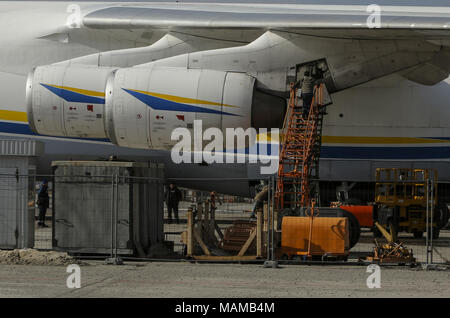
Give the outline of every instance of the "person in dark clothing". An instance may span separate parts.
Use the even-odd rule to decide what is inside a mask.
[[[181,200],[181,191],[174,185],[176,184],[171,183],[168,188],[166,192],[165,197],[166,202],[168,211],[169,223],[172,223],[172,210],[173,210],[177,225],[179,223],[178,208],[179,201]]]
[[[301,98],[303,102],[303,118],[307,120],[309,113],[311,104],[313,99],[314,91],[315,80],[311,75],[309,71],[304,72],[304,77],[301,84]]]
[[[49,207],[48,183],[47,179],[44,179],[41,184],[38,193],[38,205],[39,211],[38,226],[43,227],[48,227],[45,223],[45,218],[46,212]]]
[[[268,185],[263,185],[265,186],[260,186],[257,190],[259,191],[255,197],[255,204],[254,208],[250,217],[252,219],[256,218],[256,214],[258,210],[262,210],[264,205],[264,202],[268,200]]]

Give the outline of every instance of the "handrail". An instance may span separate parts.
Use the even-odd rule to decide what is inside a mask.
[[[299,116],[300,112],[295,110],[297,94],[294,84],[291,84],[291,88],[289,104],[284,121],[282,131],[284,135],[280,144],[281,148],[279,162],[277,191],[276,196],[279,208],[284,208],[284,178],[288,177],[300,180],[301,198],[299,202],[301,206],[308,206],[311,204],[310,197],[310,171],[313,160],[318,159],[314,157],[313,148],[317,140],[318,126],[319,117],[323,99],[323,84],[315,85],[314,92],[307,119]],[[292,155],[289,164],[293,168],[287,173],[284,166],[289,159],[288,155]],[[286,153],[289,146],[291,150],[299,152],[294,154]],[[299,129],[298,125],[302,126]]]

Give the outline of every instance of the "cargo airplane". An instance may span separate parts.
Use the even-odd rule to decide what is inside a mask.
[[[170,159],[170,150],[176,141],[171,140],[171,132],[178,127],[192,128],[193,120],[202,120],[204,128],[264,128],[280,127],[285,113],[290,84],[302,78],[305,68],[322,75],[332,102],[327,108],[322,139],[321,179],[372,181],[375,167],[436,167],[441,178],[450,178],[450,8],[447,1],[397,1],[395,6],[389,1],[343,1],[339,4],[332,0],[317,1],[307,0],[261,3],[242,0],[238,2],[114,2],[0,1],[0,138],[32,138],[45,142],[45,155],[39,160],[38,172],[48,173],[51,159],[95,159],[112,155],[132,160],[159,160],[165,163],[167,177],[189,178],[193,177],[224,178],[259,178],[259,170],[256,164],[174,164]],[[245,180],[239,184],[216,181],[207,185],[218,191],[248,195],[252,184]],[[202,187],[197,182],[183,181],[183,185]]]

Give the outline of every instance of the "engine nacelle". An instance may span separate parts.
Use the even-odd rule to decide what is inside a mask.
[[[38,134],[67,137],[106,139],[119,146],[147,149],[170,149],[178,142],[171,139],[172,130],[181,127],[193,130],[194,120],[201,120],[203,131],[211,127],[217,128],[225,132],[225,128],[267,128],[280,127],[283,122],[286,99],[270,95],[256,89],[256,78],[243,73],[155,66],[135,67],[122,69],[82,65],[50,65],[37,67],[28,77],[27,86],[27,108],[30,127]]]
[[[29,124],[32,130],[39,134],[55,136],[91,138],[106,138],[104,120],[105,88],[108,76],[112,74],[116,68],[77,65],[71,66],[50,65],[37,67],[29,74],[27,82],[27,111]]]
[[[171,133],[175,128],[182,127],[189,129],[193,129],[194,120],[202,120],[203,131],[211,126],[223,130],[228,127],[241,127],[245,129],[251,127],[252,109],[255,86],[255,78],[243,73],[179,68],[161,67],[154,67],[138,67],[118,70],[115,74],[109,78],[106,89],[106,122],[107,134],[111,141],[120,146],[153,149],[170,149],[177,141],[171,140]]]

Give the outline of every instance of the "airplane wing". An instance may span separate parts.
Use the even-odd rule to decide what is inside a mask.
[[[432,40],[448,39],[450,35],[450,10],[446,8],[436,8],[424,11],[414,7],[381,7],[379,24],[376,30],[371,29],[373,25],[369,27],[368,20],[375,22],[373,14],[375,9],[367,11],[368,7],[330,6],[264,6],[256,8],[235,5],[217,6],[207,5],[193,7],[187,6],[173,7],[169,8],[141,6],[116,6],[97,10],[86,15],[83,21],[85,27],[100,29],[134,29],[151,28],[174,29],[259,29],[268,30],[279,29],[310,33],[311,35],[322,36],[352,38],[366,37],[371,38],[391,38],[420,37]]]
[[[124,50],[103,52],[36,68],[29,76],[29,90],[48,99],[28,100],[29,113],[38,133],[97,138],[107,138],[119,146],[158,149],[169,149],[173,142],[168,139],[174,127],[189,127],[194,120],[205,118],[211,127],[278,127],[277,119],[282,119],[290,84],[310,74],[326,84],[327,91],[332,94],[396,73],[415,82],[432,85],[448,77],[450,73],[450,8],[412,7],[381,7],[319,6],[313,5],[209,4],[148,3],[144,4],[109,4],[85,11],[81,19],[81,30],[62,30],[68,33],[67,41],[85,40],[83,32],[121,34],[122,39],[149,39],[148,47],[138,48],[136,44]],[[41,109],[43,104],[53,117],[55,95],[71,104],[75,100],[103,105],[105,112],[95,121],[80,119],[81,125],[58,121],[53,128],[33,118],[40,118],[40,113],[34,116],[33,109]],[[87,39],[90,46],[99,43],[94,36]],[[218,42],[209,48],[204,44],[212,41]],[[90,136],[87,127],[94,132]]]
[[[91,12],[84,17],[83,24],[86,28],[115,30],[124,29],[132,30],[155,29],[176,32],[187,32],[191,34],[204,35],[205,31],[216,36],[227,36],[238,35],[253,30],[255,36],[267,31],[280,31],[325,39],[374,40],[407,40],[425,42],[441,47],[450,47],[450,8],[406,7],[385,6],[381,7],[351,6],[335,5],[331,6],[315,5],[266,5],[232,4],[147,4],[145,5],[130,5],[112,6]],[[434,84],[448,77],[450,69],[448,51],[445,51],[432,60],[403,69],[401,73],[406,79],[429,85]],[[254,40],[250,35],[249,42]]]

